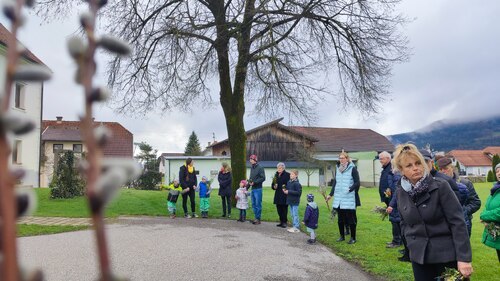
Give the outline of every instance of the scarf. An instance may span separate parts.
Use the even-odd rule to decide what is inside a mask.
[[[184,165],[187,167],[188,171],[188,173],[193,173],[194,169],[194,166],[190,165]]]
[[[339,171],[342,173],[346,170],[349,164],[349,162],[345,163],[347,164],[342,164],[340,163],[339,167]]]
[[[491,196],[493,196],[496,191],[500,189],[500,181],[496,182],[493,186],[490,191],[491,192]]]
[[[424,176],[414,185],[412,185],[410,181],[404,176],[401,179],[401,184],[402,188],[406,191],[413,202],[416,202],[419,197],[423,194],[428,192],[429,184],[429,178],[426,173]]]

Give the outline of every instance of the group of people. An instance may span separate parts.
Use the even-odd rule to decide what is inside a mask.
[[[433,159],[429,151],[417,149],[412,143],[397,146],[393,159],[388,152],[379,153],[379,157],[382,167],[379,189],[381,202],[385,203],[392,227],[392,240],[385,246],[392,248],[404,245],[403,256],[399,260],[411,262],[415,280],[433,280],[444,272],[445,268],[454,268],[467,278],[473,273],[470,237],[472,226],[472,215],[481,207],[481,202],[471,182],[457,177],[453,170],[452,162],[449,158]],[[332,189],[326,200],[333,198],[332,210],[338,215],[339,242],[345,241],[345,235],[350,234],[349,244],[356,244],[356,231],[357,221],[356,208],[361,205],[358,192],[360,187],[359,173],[346,152],[341,152],[332,183]],[[288,228],[289,233],[299,232],[299,221],[298,208],[302,191],[297,170],[286,172],[284,163],[279,163],[273,179],[274,200],[279,220],[278,227],[287,228],[288,206],[292,217],[292,227]],[[257,156],[251,154],[250,159],[251,166],[250,179],[240,181],[235,197],[240,212],[238,222],[246,221],[246,211],[250,196],[255,219],[251,222],[256,225],[261,224],[262,200],[262,185],[266,178],[263,167],[259,165]],[[175,217],[175,194],[182,195],[184,213],[187,218],[196,217],[194,195],[195,190],[200,190],[200,198],[209,197],[211,189],[209,185],[204,189],[201,184],[206,182],[206,178],[197,186],[195,173],[192,161],[189,157],[184,165],[180,169],[179,175],[180,183],[174,183],[169,194],[169,209]],[[493,187],[480,217],[482,222],[486,225],[482,240],[486,245],[495,248],[500,262],[500,239],[489,230],[491,223],[500,224],[500,164],[494,168],[498,181]],[[219,185],[219,195],[222,199],[223,217],[231,217],[232,176],[230,167],[224,163],[218,175]],[[308,194],[306,210],[302,222],[311,234],[308,244],[316,241],[315,230],[318,226],[319,211],[312,194]],[[209,200],[204,200],[203,207],[200,199],[200,209],[204,217],[208,216]],[[187,201],[189,197],[191,205],[191,215],[187,209]]]

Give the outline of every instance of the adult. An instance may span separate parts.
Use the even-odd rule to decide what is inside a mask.
[[[194,166],[193,160],[191,158],[187,158],[184,165],[180,167],[179,174],[179,179],[181,186],[183,190],[182,195],[182,204],[185,218],[199,217],[195,212],[195,191],[197,184],[197,179],[196,172]],[[191,207],[191,216],[188,212],[187,206],[187,202],[188,196],[190,201]]]
[[[277,170],[274,176],[272,184],[272,189],[275,190],[274,198],[273,202],[276,206],[277,211],[279,218],[280,223],[276,227],[286,228],[287,226],[288,205],[287,204],[287,195],[283,191],[283,185],[286,185],[290,179],[290,174],[285,169],[285,164],[281,162],[277,164]]]
[[[440,172],[452,178],[456,182],[461,195],[465,198],[463,204],[462,204],[464,215],[469,237],[471,236],[472,220],[472,214],[479,210],[481,203],[479,197],[476,192],[472,183],[468,180],[457,180],[456,172],[454,173],[455,166],[452,164],[452,160],[447,157],[441,157],[437,162],[438,167]]]
[[[347,244],[352,244],[356,243],[356,227],[357,223],[356,210],[357,200],[356,195],[360,185],[359,173],[346,152],[342,152],[339,156],[339,162],[337,165],[335,178],[333,179],[331,192],[327,197],[327,202],[334,196],[334,200],[331,207],[337,209],[338,219],[338,225],[340,236],[337,242],[345,241],[345,234],[344,229],[345,225],[349,225],[351,238]]]
[[[384,151],[379,154],[379,160],[382,166],[382,170],[379,182],[379,193],[381,202],[385,203],[388,208],[396,189],[396,184],[394,180],[394,174],[392,170],[391,155],[386,151]],[[392,241],[387,243],[386,246],[388,248],[393,248],[401,246],[402,243],[401,238],[401,232],[399,215],[396,208],[396,210],[393,214],[389,216],[389,220],[392,226]]]
[[[228,164],[224,162],[218,174],[219,189],[218,194],[221,198],[223,211],[221,217],[226,217],[226,209],[227,211],[227,217],[230,218],[231,216],[231,207],[232,185],[232,180],[231,169]]]
[[[415,281],[433,280],[437,277],[442,275],[446,267],[458,269],[461,274],[467,278],[471,276],[473,270],[471,262],[472,257],[470,244],[461,206],[447,182],[439,178],[435,178],[429,175],[429,169],[422,155],[413,144],[403,144],[396,148],[393,164],[403,174],[396,193],[398,208],[401,218],[406,223],[403,232],[406,238]]]
[[[493,236],[488,229],[487,225],[490,223],[493,223],[500,226],[500,164],[495,165],[495,170],[497,181],[490,190],[490,194],[487,199],[485,206],[480,216],[481,221],[485,224],[485,228],[483,233],[482,242],[486,245],[495,249],[500,263],[500,239],[497,237],[493,237]]]
[[[255,217],[251,224],[257,225],[261,223],[262,199],[262,185],[266,178],[264,168],[258,164],[258,159],[256,155],[250,155],[249,161],[251,165],[249,183],[249,188],[251,188],[251,195],[252,207]]]

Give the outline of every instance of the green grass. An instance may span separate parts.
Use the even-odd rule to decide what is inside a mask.
[[[411,263],[398,262],[397,257],[401,256],[396,249],[385,249],[385,243],[391,240],[391,225],[388,220],[382,221],[377,214],[370,212],[376,205],[383,206],[379,201],[378,188],[361,188],[360,193],[362,206],[357,209],[358,220],[357,237],[357,243],[353,245],[335,242],[339,235],[336,221],[331,220],[322,196],[318,193],[317,188],[304,188],[299,213],[302,217],[305,207],[305,194],[313,193],[320,207],[320,219],[316,237],[320,242],[329,247],[338,255],[360,265],[364,270],[388,280],[406,280],[412,277]],[[135,215],[166,216],[166,191],[144,191],[123,189],[115,200],[111,203],[106,212],[106,217],[116,217],[122,215]],[[471,240],[473,254],[474,280],[494,280],[500,273],[495,250],[480,243],[484,227],[479,222],[480,209],[474,216]],[[49,189],[36,189],[39,199],[38,211],[33,215],[41,216],[89,217],[84,198],[79,198],[67,200],[49,200]],[[275,207],[272,203],[273,197],[273,191],[265,187],[263,195],[263,206],[262,219],[268,221],[277,221],[278,217]],[[211,198],[211,208],[210,215],[217,218],[221,213],[221,199],[214,194]],[[477,183],[475,187],[484,205],[492,183]],[[177,203],[178,213],[182,214],[181,200]],[[237,209],[232,216],[237,217]],[[247,217],[252,218],[252,210]]]
[[[86,226],[63,226],[59,225],[55,226],[40,225],[28,224],[17,224],[17,237],[23,237],[41,235],[54,234],[58,233],[75,231],[87,229],[90,227]]]

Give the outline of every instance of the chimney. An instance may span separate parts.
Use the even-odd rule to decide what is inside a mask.
[[[57,124],[61,124],[62,122],[63,117],[61,116],[56,116]]]
[[[211,144],[211,142],[208,142],[208,146],[212,145]]]

